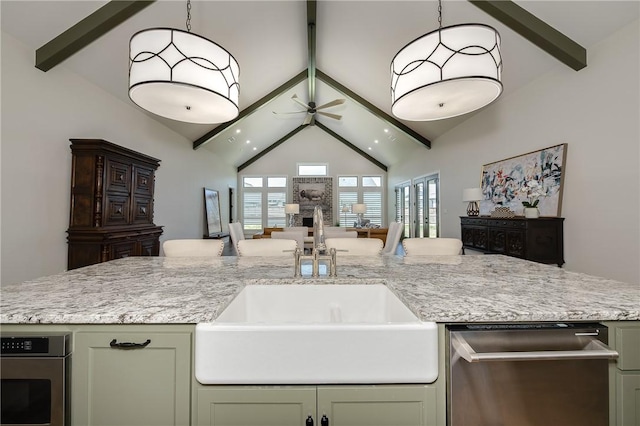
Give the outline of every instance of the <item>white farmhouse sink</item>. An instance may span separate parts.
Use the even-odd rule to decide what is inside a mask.
[[[313,384],[338,383],[431,383],[438,377],[437,326],[432,322],[422,322],[383,284],[365,285],[253,285],[245,287],[214,322],[197,324],[195,339],[195,374],[198,381],[204,384]]]

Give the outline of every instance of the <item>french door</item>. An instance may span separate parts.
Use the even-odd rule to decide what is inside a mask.
[[[410,182],[406,182],[395,187],[395,193],[396,197],[395,210],[396,222],[404,222],[404,227],[402,237],[409,237],[411,233],[411,186]]]
[[[439,237],[440,233],[439,226],[439,174],[435,174],[418,178],[413,180],[414,198],[412,213],[412,225],[411,235],[420,238],[434,238]]]

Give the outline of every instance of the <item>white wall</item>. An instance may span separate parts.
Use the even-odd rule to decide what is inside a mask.
[[[562,212],[564,218],[564,233],[566,269],[633,283],[640,283],[640,204],[639,146],[640,48],[639,20],[598,44],[588,48],[588,67],[576,72],[559,63],[556,69],[486,109],[434,141],[431,150],[423,153],[416,151],[412,157],[389,169],[389,187],[430,170],[439,169],[441,173],[442,236],[460,237],[459,216],[466,215],[466,204],[461,201],[463,188],[479,186],[481,165],[562,143],[568,143]]]
[[[260,159],[241,171],[238,178],[241,179],[242,175],[287,175],[289,187],[291,189],[291,178],[297,175],[296,163],[329,163],[328,175],[333,177],[333,193],[337,193],[337,175],[379,175],[383,176],[383,183],[387,179],[385,171],[321,129],[315,126],[310,126],[299,132]],[[337,194],[333,199],[333,217],[337,219],[338,208]],[[386,190],[383,186],[383,205],[385,202]],[[383,214],[383,225],[389,222]],[[292,200],[290,191],[288,200]],[[242,182],[238,182],[239,189]]]
[[[69,222],[71,153],[69,138],[97,138],[109,141],[160,159],[161,163],[156,176],[154,223],[165,227],[162,239],[179,238],[201,238],[204,230],[203,186],[220,190],[223,224],[228,222],[228,188],[236,185],[235,168],[223,163],[206,149],[193,150],[191,142],[148,117],[130,103],[122,102],[68,70],[62,64],[45,73],[34,67],[34,52],[6,33],[2,33],[2,72],[1,99],[2,103],[1,158],[2,233],[1,284],[9,284],[66,270],[67,258],[66,232]]]

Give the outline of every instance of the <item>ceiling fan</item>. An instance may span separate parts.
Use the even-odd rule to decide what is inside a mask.
[[[321,110],[339,105],[344,104],[347,99],[339,98],[319,106],[316,106],[315,99],[315,77],[316,73],[315,62],[315,43],[316,39],[315,35],[316,17],[316,0],[307,1],[308,47],[308,72],[309,94],[309,101],[306,105],[295,93],[291,98],[294,102],[306,109],[297,111],[281,113],[273,111],[275,115],[288,114],[293,114],[306,113],[302,126],[310,125],[314,125],[316,113],[334,119],[339,120],[343,117],[337,114],[326,112]]]

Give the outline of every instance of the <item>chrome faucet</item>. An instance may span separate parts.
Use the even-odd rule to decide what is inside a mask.
[[[314,209],[313,218],[314,245],[314,250],[324,253],[326,249],[324,233],[323,216],[322,209],[320,205],[316,205]]]

